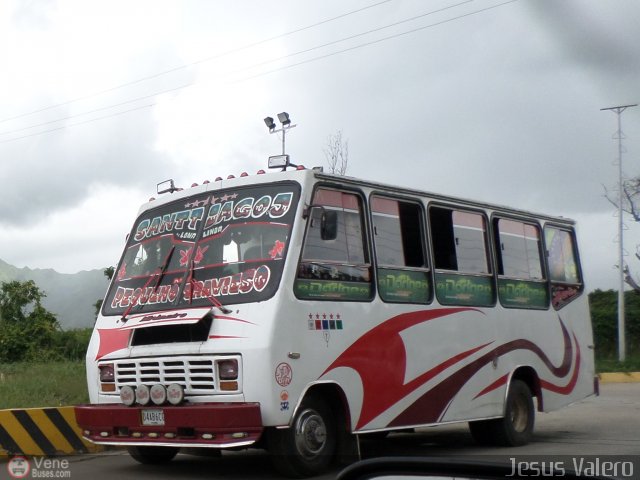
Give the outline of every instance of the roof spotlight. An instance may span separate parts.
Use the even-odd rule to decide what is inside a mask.
[[[269,130],[272,130],[276,128],[276,125],[273,118],[271,117],[267,117],[263,119],[266,125]]]
[[[277,114],[277,119],[282,124],[281,128],[276,129],[276,125],[272,117],[267,117],[263,119],[271,134],[282,132],[282,153],[283,154],[269,157],[269,168],[281,168],[284,172],[288,166],[297,166],[289,162],[289,155],[286,155],[285,150],[285,140],[287,131],[292,128],[296,127],[296,125],[291,123],[290,115],[286,112],[281,112]]]
[[[282,112],[277,114],[278,118],[278,119],[282,124],[284,126],[290,125],[291,121],[287,112]]]

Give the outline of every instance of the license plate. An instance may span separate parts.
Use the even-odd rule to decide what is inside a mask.
[[[164,411],[157,409],[152,410],[146,409],[142,411],[142,425],[149,426],[164,426],[165,424]]]

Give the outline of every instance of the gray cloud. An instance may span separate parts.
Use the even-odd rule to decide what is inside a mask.
[[[4,186],[0,191],[0,223],[18,225],[33,222],[59,210],[74,206],[91,194],[92,185],[101,184],[110,184],[122,186],[139,186],[147,177],[167,170],[170,163],[166,157],[154,151],[155,129],[153,117],[148,110],[120,117],[117,121],[108,121],[99,126],[91,124],[70,128],[62,134],[46,134],[5,144],[2,155],[6,160],[6,165],[0,174],[0,183]]]

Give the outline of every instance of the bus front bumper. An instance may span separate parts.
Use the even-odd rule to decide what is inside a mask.
[[[227,448],[251,445],[259,439],[264,429],[262,423],[259,403],[205,403],[174,406],[127,406],[119,404],[80,405],[75,407],[76,420],[86,439],[94,443],[103,445],[201,447]]]

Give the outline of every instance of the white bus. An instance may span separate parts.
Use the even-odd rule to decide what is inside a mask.
[[[294,170],[218,179],[184,190],[170,189],[140,209],[107,293],[86,354],[90,404],[76,407],[76,416],[86,438],[98,444],[126,446],[133,457],[144,464],[170,461],[181,448],[223,449],[254,446],[268,448],[278,470],[290,476],[308,476],[324,471],[340,453],[353,452],[360,435],[467,421],[476,441],[521,446],[532,438],[535,411],[551,411],[596,393],[592,330],[573,222],[566,219],[345,177],[299,167]]]

